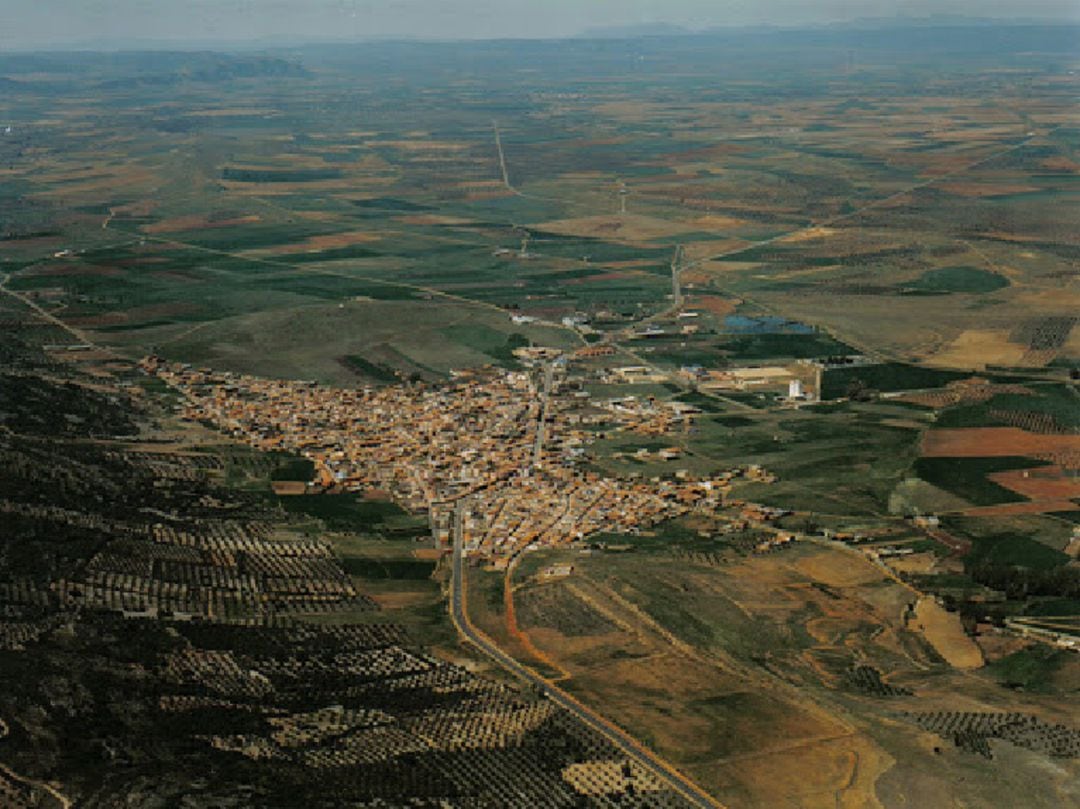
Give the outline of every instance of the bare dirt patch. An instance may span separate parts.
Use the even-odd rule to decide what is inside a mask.
[[[636,277],[640,277],[641,273],[621,271],[611,271],[576,280],[580,283],[590,283],[620,280]]]
[[[794,742],[786,749],[769,754],[719,763],[708,781],[718,784],[717,793],[728,806],[779,807],[835,807],[839,809],[851,809],[880,806],[875,795],[875,782],[893,763],[893,758],[870,740],[857,734],[836,739],[801,744]]]
[[[958,613],[949,613],[932,598],[923,597],[918,600],[916,607],[915,624],[938,653],[953,667],[961,669],[980,668],[984,662],[981,652],[973,640],[964,633]]]
[[[949,367],[983,369],[989,365],[1008,366],[1018,366],[1022,364],[1026,350],[1024,346],[1010,342],[1010,330],[970,329],[964,331],[942,350],[936,354],[927,358],[927,364]]]
[[[707,231],[714,230],[729,230],[741,227],[751,223],[748,220],[716,214],[708,214],[692,220],[692,224],[698,229]]]
[[[923,574],[931,572],[936,566],[936,558],[933,553],[917,553],[904,557],[899,557],[889,560],[889,565],[893,570],[903,573],[914,573]]]
[[[922,443],[922,455],[926,457],[990,457],[1027,456],[1064,450],[1080,450],[1080,435],[1048,435],[1031,433],[1017,428],[1007,427],[992,427],[988,428],[964,428],[931,430],[924,435]]]
[[[456,216],[429,214],[414,214],[398,217],[397,220],[405,224],[437,226],[443,225],[448,226],[474,224],[475,220]]]
[[[1040,167],[1052,171],[1058,172],[1075,173],[1080,172],[1080,164],[1077,163],[1064,156],[1057,156],[1048,158],[1040,163]]]
[[[971,198],[976,198],[1035,192],[1041,190],[1036,186],[1020,184],[1010,184],[1004,183],[996,184],[971,182],[938,183],[937,188],[953,195]]]
[[[1014,653],[1033,645],[1031,641],[1011,635],[1001,634],[992,628],[980,629],[980,633],[976,639],[984,658],[989,661],[993,661]]]
[[[643,241],[666,238],[689,232],[692,228],[684,224],[635,214],[612,214],[549,221],[530,226],[535,230],[570,236],[598,238],[610,238],[631,241]]]
[[[274,254],[291,254],[307,252],[314,252],[380,241],[382,237],[377,234],[364,231],[355,231],[330,234],[313,236],[301,242],[276,246],[268,252]]]
[[[690,303],[691,308],[703,310],[718,316],[726,316],[734,313],[740,301],[715,295],[694,295]]]
[[[1080,496],[1080,479],[1069,477],[1059,465],[1021,470],[1012,470],[990,474],[989,479],[1034,501],[1059,500],[1068,500]]]
[[[794,562],[793,567],[804,575],[829,586],[842,587],[854,586],[880,580],[883,574],[869,562],[853,554],[825,553],[811,555]]]
[[[202,215],[188,215],[161,220],[149,225],[143,226],[142,231],[152,234],[197,230],[225,228],[261,221],[258,215],[250,215],[214,220]]]
[[[691,261],[698,261],[747,247],[751,243],[743,239],[729,238],[716,240],[690,242],[683,245],[684,259]],[[728,262],[714,262],[716,263],[703,265],[713,270],[723,270],[732,268],[726,266]]]
[[[987,401],[998,394],[1032,395],[1032,390],[1021,385],[996,385],[977,377],[973,378],[950,383],[943,390],[927,391],[902,396],[898,400],[940,409],[961,404],[978,403]]]
[[[836,229],[820,226],[805,229],[785,236],[778,240],[781,243],[797,243],[826,238],[836,233]]]
[[[1076,510],[1076,503],[1070,500],[1042,500],[962,509],[964,515],[974,517],[995,517],[1014,516],[1071,511]]]

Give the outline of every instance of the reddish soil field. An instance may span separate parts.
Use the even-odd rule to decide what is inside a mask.
[[[212,221],[208,221],[206,217],[199,215],[187,215],[164,220],[142,227],[145,232],[153,234],[192,230],[224,228],[260,221],[260,217],[253,215]]]
[[[963,403],[976,403],[986,401],[998,394],[1007,393],[1021,395],[1031,395],[1032,391],[1028,388],[1018,385],[994,385],[976,376],[971,379],[950,383],[944,390],[921,392],[901,397],[897,400],[932,407],[938,409]]]
[[[970,197],[1000,196],[1012,194],[1027,193],[1040,190],[1035,186],[1019,184],[1008,184],[1004,183],[994,184],[983,184],[976,182],[957,182],[953,183],[938,184],[938,188],[948,193],[959,196]]]
[[[1043,500],[1036,502],[1013,503],[967,509],[962,512],[965,516],[976,517],[988,517],[1051,513],[1076,510],[1076,504],[1070,500]]]
[[[1080,469],[1080,448],[1065,448],[1045,453],[1040,453],[1035,457],[1063,467],[1070,470],[1076,470]]]
[[[368,232],[343,232],[341,233],[313,236],[302,242],[275,246],[270,252],[277,254],[289,254],[307,252],[313,252],[379,241],[381,236]]]
[[[1059,465],[1025,470],[1013,470],[990,474],[989,479],[998,484],[1036,501],[1053,499],[1064,500],[1080,497],[1080,479],[1067,477],[1063,469]]]
[[[1080,435],[1041,435],[1010,427],[995,427],[991,428],[967,428],[931,430],[925,434],[922,444],[922,455],[928,457],[988,457],[1027,456],[1064,450],[1080,450]]]
[[[35,276],[93,276],[110,277],[123,274],[121,270],[110,267],[72,263],[68,264],[51,265],[45,268],[33,270],[31,274]]]
[[[690,304],[691,308],[697,308],[718,315],[723,316],[732,314],[740,301],[713,295],[695,296],[691,298]]]
[[[634,273],[618,271],[613,271],[578,280],[579,282],[586,283],[625,279],[635,277]]]

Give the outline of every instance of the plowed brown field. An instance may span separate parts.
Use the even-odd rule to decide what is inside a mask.
[[[1032,456],[1039,453],[1057,452],[1063,450],[1080,450],[1080,435],[1041,435],[1010,427],[994,427],[990,428],[967,428],[931,430],[925,434],[922,444],[922,454],[927,457],[987,457]]]

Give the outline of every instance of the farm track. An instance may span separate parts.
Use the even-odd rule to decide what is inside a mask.
[[[629,758],[651,772],[692,806],[714,809],[723,805],[658,756],[616,725],[586,706],[554,684],[537,674],[500,649],[491,639],[475,628],[468,617],[466,607],[462,518],[460,508],[455,510],[453,526],[453,561],[450,585],[450,612],[452,620],[459,634],[503,669],[536,688],[551,701],[574,716],[588,727],[601,735]]]
[[[755,241],[736,248],[705,256],[680,265],[678,272],[698,267],[710,262],[728,258],[814,231],[819,228],[827,228],[851,219],[900,199],[915,192],[960,175],[1003,156],[1023,148],[1039,138],[1051,136],[1059,127],[1054,127],[1044,133],[1031,136],[1020,142],[994,152],[952,171],[926,179],[885,197],[870,202],[849,213],[841,214],[761,240]],[[832,328],[826,328],[826,332],[871,356],[887,360],[904,361],[903,356],[877,348],[860,345],[860,341]],[[681,307],[680,303],[674,300],[672,305],[634,324],[635,327],[673,316]],[[983,257],[985,261],[993,266],[993,261],[963,240],[957,240]],[[755,301],[768,315],[780,313]],[[611,340],[613,344],[619,345],[617,340]]]
[[[532,199],[545,202],[552,202],[567,205],[567,200],[537,195],[524,192],[515,187],[511,182],[500,130],[496,121],[492,121],[494,136],[502,182],[505,188],[514,195],[524,199]]]
[[[870,202],[853,211],[781,233],[767,239],[751,242],[742,246],[699,258],[679,266],[678,273],[715,261],[727,258],[849,220],[918,191],[959,175],[1027,146],[1036,139],[1051,136],[1059,127],[1054,127],[1044,133],[1029,137],[1020,142],[994,152],[957,169],[922,181],[882,198]],[[657,366],[626,346],[624,342],[633,330],[647,324],[672,317],[683,307],[681,302],[673,298],[671,305],[642,319],[627,327],[604,338],[601,342],[616,347],[644,366],[657,372]],[[830,326],[822,328],[828,335],[849,345],[866,355],[882,361],[908,362],[911,358],[877,347],[872,347],[836,328]],[[750,406],[711,392],[699,391],[713,398],[743,410],[755,410]],[[768,315],[786,316],[775,308],[756,301],[754,303]],[[965,241],[957,240],[978,254],[989,264],[994,265],[990,259]],[[691,390],[690,386],[673,377],[673,381],[685,390]]]
[[[915,192],[968,172],[996,159],[1025,147],[1039,138],[1049,137],[1061,127],[1052,127],[1047,132],[1030,136],[1019,142],[1003,148],[954,170],[926,179],[887,196],[870,202],[850,212],[836,215],[820,221],[762,240],[716,254],[703,257],[681,266],[681,270],[690,269],[708,262],[736,255],[792,237],[805,234],[819,228],[826,228],[857,217],[867,212],[888,204]]]
[[[147,234],[140,237],[150,241],[182,247],[196,251],[290,270],[294,272],[338,277],[401,289],[407,289],[458,303],[494,311],[505,317],[508,313],[499,306],[443,291],[436,288],[388,280],[364,275],[339,272],[327,269],[300,266],[284,261],[247,255],[243,253],[215,249],[171,238],[155,236]],[[571,333],[579,342],[584,343],[583,338],[576,330],[552,321],[537,320],[535,324]]]
[[[518,641],[529,655],[542,663],[553,671],[558,672],[558,678],[549,679],[549,682],[559,682],[564,680],[571,679],[572,675],[533,643],[527,632],[520,629],[517,621],[514,597],[514,589],[512,583],[513,569],[520,557],[516,557],[514,561],[508,566],[504,579],[504,604],[506,629],[510,637]]]
[[[86,344],[92,348],[107,353],[111,358],[122,359],[121,355],[108,348],[96,343],[79,329],[67,323],[44,309],[28,297],[8,288],[8,284],[11,279],[10,274],[5,274],[0,283],[0,292],[14,298],[32,311],[35,315],[49,323],[65,331],[75,337],[80,344]]]

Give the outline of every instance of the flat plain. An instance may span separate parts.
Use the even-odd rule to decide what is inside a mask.
[[[694,410],[694,418],[661,436],[598,428],[580,463],[601,476],[664,480],[760,466],[773,477],[739,478],[725,508],[633,534],[585,537],[572,548],[531,552],[510,569],[469,568],[471,619],[511,655],[619,724],[729,806],[1063,806],[1078,802],[1076,714],[1080,661],[1050,638],[1075,637],[1080,605],[1080,392],[1080,123],[1075,28],[1001,26],[989,53],[981,28],[915,28],[563,42],[315,46],[261,54],[153,53],[0,55],[0,357],[0,450],[47,485],[4,484],[2,503],[35,538],[29,550],[3,536],[0,591],[10,698],[0,699],[0,797],[50,806],[45,783],[97,807],[139,796],[168,803],[183,789],[177,778],[153,788],[148,775],[199,745],[195,761],[239,773],[196,805],[285,793],[318,796],[321,779],[296,761],[331,761],[333,794],[367,806],[403,790],[418,801],[499,802],[460,760],[509,790],[536,768],[550,739],[560,744],[559,805],[661,805],[669,797],[639,773],[624,774],[608,749],[461,644],[445,616],[447,565],[421,515],[339,494],[276,497],[271,474],[283,461],[176,418],[174,396],[131,370],[147,354],[211,369],[347,387],[442,383],[457,371],[489,365],[522,370],[521,348],[543,346],[573,355],[574,396],[666,402]],[[124,474],[135,475],[140,501],[106,509],[121,529],[153,536],[161,465],[151,457],[163,440],[191,469],[206,454],[205,500],[173,503],[229,525],[228,507],[280,539],[326,542],[330,579],[352,594],[341,609],[299,609],[298,625],[178,631],[156,622],[140,647],[112,610],[56,620],[36,610],[91,574],[129,576],[131,548],[73,514],[102,468],[110,495],[122,499]],[[277,690],[256,722],[255,675],[203,682],[198,664],[236,651]],[[768,526],[800,541],[761,553],[762,534],[742,516],[747,503],[777,511]],[[374,710],[385,686],[415,736],[384,738]],[[337,670],[310,638],[352,656],[390,654],[393,666]],[[176,734],[140,748],[141,718],[164,705]],[[118,684],[145,683],[126,721],[105,721]],[[48,503],[62,508],[65,547],[47,544],[58,517],[29,516]],[[402,744],[395,757],[349,772],[372,749]],[[97,662],[86,676],[65,671],[78,654]],[[49,670],[41,688],[22,682],[38,662]],[[458,736],[485,727],[475,757]],[[310,700],[296,686],[300,671],[317,682]],[[731,381],[776,372],[781,385]],[[418,768],[425,738],[440,754]],[[112,444],[134,465],[113,468]],[[73,753],[57,741],[81,732]],[[813,391],[793,398],[788,379]],[[308,661],[282,651],[296,641]]]

